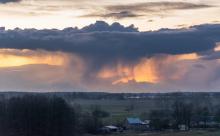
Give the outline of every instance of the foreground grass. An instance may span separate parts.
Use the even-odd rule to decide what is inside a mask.
[[[211,131],[199,130],[193,130],[195,131],[181,132],[165,132],[149,133],[138,133],[140,134],[134,133],[126,133],[120,134],[104,135],[107,136],[220,136],[220,129],[219,131],[213,130],[214,131],[209,130]]]

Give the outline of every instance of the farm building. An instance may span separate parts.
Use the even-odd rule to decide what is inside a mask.
[[[118,127],[114,126],[105,126],[104,128],[108,129],[110,132],[116,132],[120,129]]]
[[[137,130],[148,130],[149,128],[149,122],[151,121],[145,122],[142,121],[138,118],[126,118],[125,125],[126,129]]]
[[[115,126],[110,126],[112,125],[108,126],[105,126],[100,129],[99,130],[100,133],[105,134],[117,132],[121,131],[119,130],[121,129]]]

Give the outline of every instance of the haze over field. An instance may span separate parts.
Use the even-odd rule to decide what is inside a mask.
[[[0,91],[94,91],[123,92],[159,92],[182,91],[220,91],[220,74],[219,76],[220,60],[219,62],[220,54],[220,9],[218,0],[176,0],[170,1],[156,0],[152,1],[146,0],[139,0],[135,1],[127,0],[122,1],[106,0],[89,1],[89,0],[21,0],[0,0],[0,14],[1,18],[0,23],[0,62]]]

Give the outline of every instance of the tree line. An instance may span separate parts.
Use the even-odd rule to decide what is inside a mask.
[[[8,99],[0,99],[0,135],[5,136],[72,136],[79,135],[83,133],[96,133],[97,129],[102,126],[101,118],[108,116],[107,112],[101,110],[99,107],[95,106],[92,108],[90,112],[81,112],[80,107],[76,106],[71,106],[63,99],[59,97],[49,97],[38,95],[28,95],[20,97],[15,97]]]
[[[194,103],[189,102],[182,100],[176,100],[178,101],[174,101],[170,108],[161,109],[155,110],[150,111],[148,118],[151,120],[150,127],[155,130],[174,129],[179,129],[179,126],[182,125],[186,126],[186,130],[190,130],[192,128],[197,128],[220,127],[220,108],[216,109],[212,111],[211,106],[201,105],[197,105]],[[209,123],[209,122],[212,122],[211,127]]]

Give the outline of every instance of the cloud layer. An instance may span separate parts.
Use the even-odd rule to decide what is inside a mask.
[[[18,29],[3,31],[1,31],[0,36],[1,43],[0,44],[0,48],[23,49],[28,49],[33,50],[40,49],[50,51],[60,51],[77,54],[82,57],[88,58],[96,60],[102,59],[103,63],[107,63],[112,62],[118,60],[123,60],[128,61],[137,60],[144,57],[150,57],[159,54],[174,54],[198,53],[213,49],[216,45],[215,43],[220,40],[220,25],[207,25],[195,26],[188,29],[172,30],[166,29],[162,29],[158,31],[148,32],[138,32],[134,26],[125,27],[117,23],[110,25],[101,21],[99,21],[94,24],[88,26],[81,29],[73,28],[67,28],[63,30],[44,30],[26,29],[24,30]]]
[[[211,24],[195,26],[185,29],[163,29],[156,31],[139,32],[133,25],[127,27],[123,26],[118,23],[114,23],[110,25],[102,21],[97,21],[96,23],[87,26],[81,29],[75,28],[66,28],[62,30],[52,29],[36,30],[38,29],[20,29],[8,30],[0,29],[0,47],[3,53],[16,56],[29,57],[36,52],[35,56],[41,55],[35,61],[46,57],[59,52],[66,55],[60,55],[54,57],[61,57],[63,63],[62,66],[56,66],[58,73],[54,70],[48,72],[48,66],[36,65],[31,67],[35,67],[35,73],[39,72],[44,76],[38,77],[39,74],[33,75],[31,80],[29,76],[24,76],[23,72],[19,71],[14,74],[7,73],[8,69],[6,68],[0,70],[0,75],[5,75],[1,77],[11,77],[10,80],[17,79],[12,75],[16,75],[25,79],[16,83],[22,84],[21,82],[25,83],[27,89],[26,81],[33,81],[32,88],[36,82],[44,87],[55,87],[60,88],[64,87],[69,88],[74,87],[95,90],[120,90],[133,89],[141,91],[144,90],[161,90],[162,88],[169,89],[189,89],[202,87],[207,89],[212,85],[214,89],[220,77],[215,74],[220,66],[218,61],[220,55],[217,45],[220,40],[220,25],[216,24]],[[28,66],[19,68],[28,71],[27,73],[32,73],[33,69]],[[0,78],[1,83],[8,82],[8,88],[14,83],[2,78]],[[62,77],[61,79],[53,80],[57,77]],[[212,65],[214,67],[207,67],[207,64]],[[54,59],[48,61],[50,65]],[[21,52],[28,50],[25,54]],[[202,72],[197,74],[196,71]],[[36,81],[41,78],[40,82]],[[188,79],[194,79],[193,81]]]
[[[109,5],[105,7],[104,8],[105,13],[97,13],[85,15],[82,17],[95,17],[114,18],[118,19],[129,18],[135,18],[143,16],[157,14],[157,15],[161,14],[161,12],[165,13],[167,12],[179,10],[193,10],[197,9],[210,8],[214,6],[206,4],[201,4],[186,2],[178,2],[176,1],[172,2],[166,1],[162,1],[160,2],[144,2],[136,3],[113,5]]]

